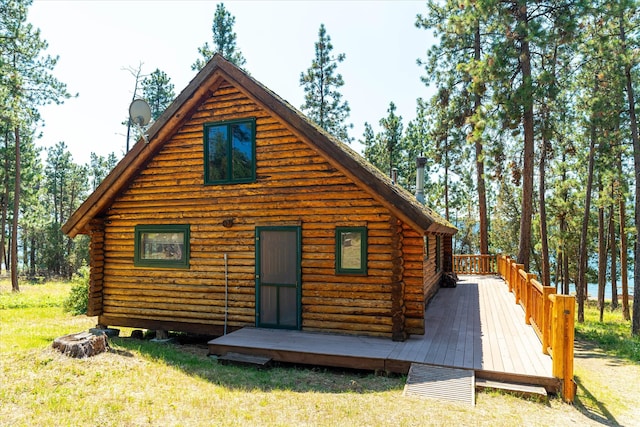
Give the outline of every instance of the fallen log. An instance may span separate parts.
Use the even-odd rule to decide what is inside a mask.
[[[90,357],[108,350],[109,346],[107,339],[107,335],[103,333],[95,334],[88,332],[79,333],[66,335],[55,339],[51,346],[65,355],[76,358],[81,358]]]

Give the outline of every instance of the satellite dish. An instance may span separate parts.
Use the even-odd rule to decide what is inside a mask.
[[[150,122],[151,118],[151,110],[148,104],[145,100],[141,99],[135,99],[130,105],[129,109],[130,119],[131,121],[139,126],[146,126]]]

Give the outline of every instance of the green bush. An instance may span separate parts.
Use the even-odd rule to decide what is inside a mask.
[[[63,304],[64,310],[74,315],[87,314],[88,304],[89,282],[90,270],[88,266],[83,265],[73,277],[71,281],[72,287],[69,295],[65,300]]]

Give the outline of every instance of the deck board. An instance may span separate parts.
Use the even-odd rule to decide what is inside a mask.
[[[366,369],[407,370],[412,362],[448,367],[470,369],[492,376],[525,376],[552,379],[551,357],[542,353],[541,344],[532,327],[524,323],[524,311],[514,300],[505,283],[496,276],[462,276],[457,288],[441,288],[425,310],[425,335],[412,335],[406,342],[394,342],[386,338],[369,337],[298,331],[244,328],[209,342],[210,352],[220,355],[222,351],[247,351],[272,357],[276,360],[287,352],[304,354],[299,363],[322,363]],[[295,360],[291,355],[286,361]]]

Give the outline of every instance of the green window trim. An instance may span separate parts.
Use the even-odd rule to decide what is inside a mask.
[[[136,225],[134,235],[134,266],[139,267],[171,268],[176,269],[188,269],[190,257],[190,226],[187,224],[176,224],[174,225]]]
[[[336,227],[335,231],[336,249],[336,274],[340,274],[367,275],[367,254],[368,250],[367,237],[367,227]]]
[[[429,244],[430,244],[429,240],[430,240],[428,235],[425,235],[424,238],[424,259],[427,260],[428,260],[430,255],[430,251]]]
[[[256,149],[255,145],[256,127],[256,122],[255,118],[205,123],[203,135],[204,143],[204,184],[211,184],[247,183],[256,181]]]

